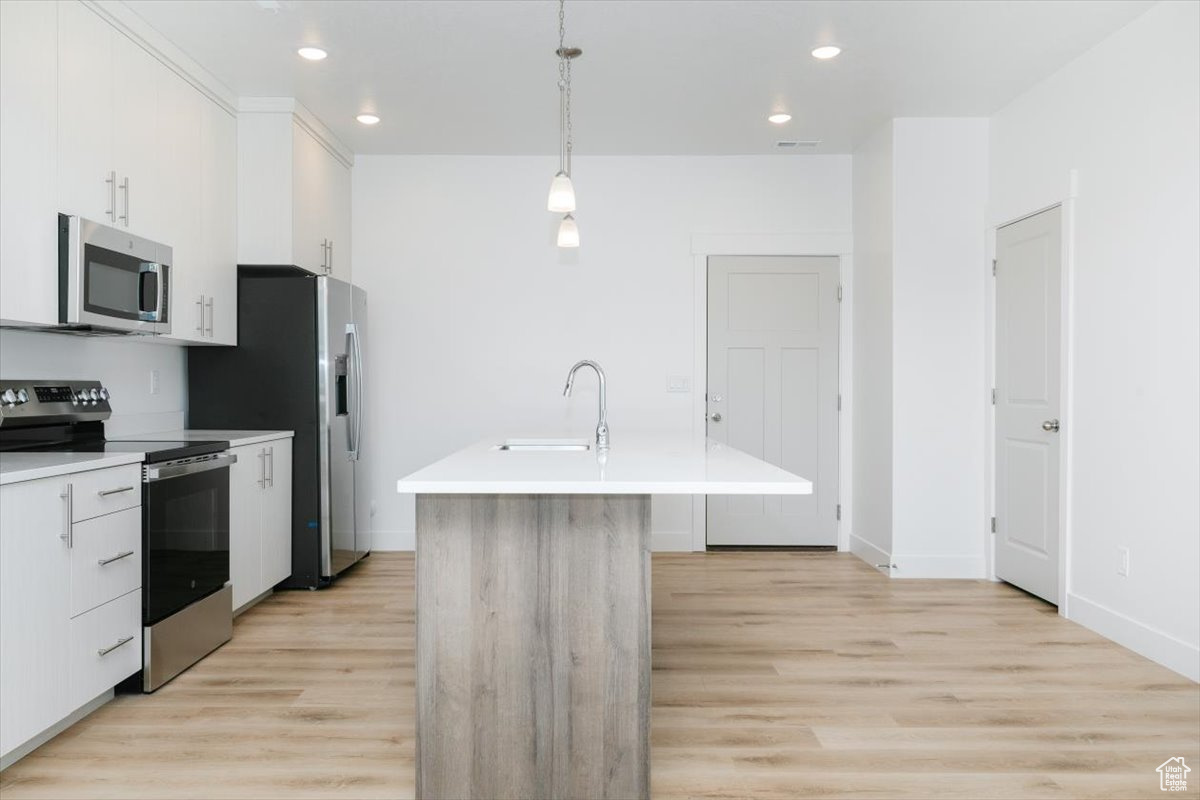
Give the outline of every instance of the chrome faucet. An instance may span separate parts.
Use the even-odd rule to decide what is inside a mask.
[[[596,372],[599,382],[599,419],[596,429],[596,443],[598,452],[606,452],[609,448],[609,431],[606,418],[606,378],[603,369],[597,362],[590,360],[581,360],[570,369],[563,392],[564,397],[570,397],[576,372],[582,367],[590,367]]]

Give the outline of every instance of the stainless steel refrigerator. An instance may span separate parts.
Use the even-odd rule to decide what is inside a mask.
[[[188,349],[188,427],[197,429],[214,428],[293,430],[293,571],[284,588],[316,588],[324,585],[370,552],[369,500],[363,464],[368,438],[365,426],[366,395],[367,299],[365,291],[348,283],[288,267],[240,267],[238,281],[238,347]]]

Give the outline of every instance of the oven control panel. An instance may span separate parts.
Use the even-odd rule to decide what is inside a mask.
[[[110,392],[97,380],[18,380],[0,379],[0,425],[5,426],[75,422],[106,419],[111,415]]]

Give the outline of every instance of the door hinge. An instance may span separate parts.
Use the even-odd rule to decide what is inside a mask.
[[[837,410],[840,412],[842,409],[842,395],[839,393],[837,397]]]
[[[842,508],[839,503],[836,507],[836,519],[840,521],[842,516]]]
[[[995,406],[997,399],[997,392],[996,388],[992,388],[991,393],[991,403]]]
[[[843,290],[842,285],[839,284],[837,288],[837,298],[838,302],[841,302],[843,298]]]
[[[990,523],[991,532],[994,533],[997,531],[997,521],[994,515],[991,519]]]
[[[992,259],[992,275],[995,276],[997,275],[997,259]]]

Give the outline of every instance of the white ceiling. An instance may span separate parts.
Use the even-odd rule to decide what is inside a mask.
[[[567,43],[585,51],[574,67],[573,98],[577,154],[747,154],[776,152],[777,139],[820,139],[823,144],[808,152],[845,153],[875,126],[892,116],[986,116],[1148,8],[1145,0],[895,0],[844,2],[797,2],[781,0],[567,0]],[[241,96],[296,96],[358,153],[557,154],[557,2],[547,0],[282,0],[274,13],[253,0],[126,0],[126,4]],[[809,50],[822,43],[837,43],[845,52],[830,62],[813,60]],[[320,45],[331,54],[324,62],[304,62],[294,51],[304,44]],[[375,111],[384,121],[370,129],[353,120],[363,110]],[[775,109],[792,113],[792,122],[777,127],[764,118]]]

